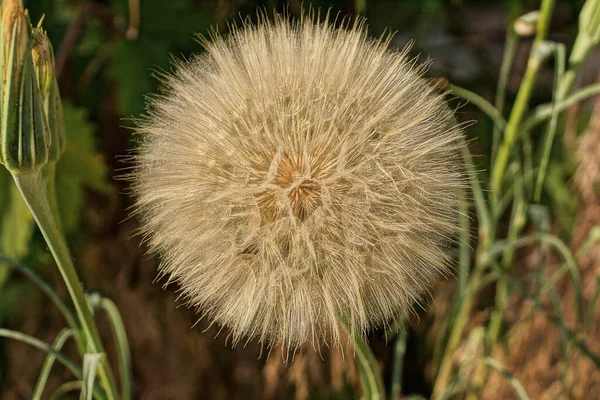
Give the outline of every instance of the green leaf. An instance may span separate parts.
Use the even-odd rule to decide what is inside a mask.
[[[156,79],[152,77],[152,70],[168,67],[169,57],[168,44],[162,40],[150,40],[144,36],[135,42],[131,42],[124,39],[117,43],[113,50],[113,58],[108,72],[110,76],[118,82],[117,91],[118,106],[120,114],[126,116],[137,115],[143,111],[145,102],[143,97],[153,92],[156,87]]]
[[[2,166],[0,166],[0,252],[15,259],[20,259],[28,253],[28,245],[34,231],[34,223],[33,218],[27,206],[21,197],[10,173]],[[9,270],[6,268],[0,268],[0,286],[2,286],[8,276]]]
[[[64,106],[64,113],[67,138],[66,150],[57,164],[56,175],[56,182],[57,200],[63,228],[66,233],[73,232],[78,227],[83,206],[85,190],[89,189],[102,193],[107,193],[110,187],[108,182],[109,170],[102,155],[96,149],[93,126],[88,119],[87,110],[77,107],[65,101]]]

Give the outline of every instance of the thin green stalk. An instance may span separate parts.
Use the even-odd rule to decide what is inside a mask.
[[[556,104],[563,100],[563,90],[560,89],[565,86],[563,83],[563,79],[565,67],[565,60],[566,58],[564,45],[557,44],[555,48],[555,88],[552,105],[552,115],[549,124],[548,124],[543,146],[543,151],[539,171],[537,177],[534,196],[534,200],[538,203],[540,202],[543,185],[547,170],[556,132],[559,113],[556,108]]]
[[[493,368],[499,372],[507,379],[514,390],[515,394],[519,400],[528,400],[529,398],[522,385],[501,363],[489,357],[483,358],[483,363],[488,366]]]
[[[538,106],[530,112],[528,118],[522,123],[522,130],[524,135],[532,130],[536,126],[548,118],[552,116],[554,112],[560,113],[572,105],[595,95],[600,94],[600,83],[591,85],[579,90],[570,96],[554,105],[552,103],[542,104]]]
[[[399,399],[402,393],[402,377],[404,357],[405,356],[408,333],[406,323],[404,323],[400,330],[399,334],[397,336],[394,348],[394,353],[391,383],[391,388],[389,400],[394,400]]]
[[[522,175],[515,178],[515,192],[512,211],[508,231],[508,241],[513,241],[517,239],[526,221],[525,216],[526,206],[523,183],[524,179]],[[501,329],[503,316],[508,300],[508,287],[505,280],[498,280],[496,287],[496,292],[495,307],[490,318],[490,322],[488,328],[488,344],[491,346],[496,343]],[[501,266],[503,274],[509,274],[512,266],[514,251],[510,248],[506,248],[502,256]]]
[[[39,400],[41,399],[49,376],[52,368],[57,357],[55,354],[48,354],[42,368],[32,396],[32,400]],[[60,331],[52,345],[52,348],[57,351],[61,351],[62,348],[68,339],[73,336],[73,330],[69,329],[64,329]]]
[[[33,282],[45,293],[61,312],[65,318],[69,326],[73,329],[77,331],[80,329],[76,319],[71,310],[58,295],[50,285],[42,279],[39,275],[29,268],[2,254],[0,254],[0,261],[3,261],[0,266],[7,265],[15,269],[23,274]]]
[[[494,128],[499,130],[503,130],[506,125],[506,121],[499,110],[490,103],[485,99],[477,94],[469,90],[453,84],[451,86],[451,92],[457,96],[466,100],[474,105],[484,112],[487,116],[491,118],[494,124]]]
[[[86,335],[89,352],[98,353],[105,353],[91,312],[86,302],[84,292],[71,259],[67,246],[61,233],[58,228],[47,196],[43,179],[40,171],[31,173],[12,174],[21,194],[31,211],[41,231],[56,262],[73,302],[82,327]],[[107,362],[100,365],[99,374],[110,400],[118,398],[115,382]]]
[[[126,332],[122,319],[117,307],[110,299],[102,298],[100,302],[100,306],[107,313],[109,321],[112,327],[117,347],[117,354],[119,362],[119,366],[121,389],[121,400],[130,400],[132,397],[132,389],[131,384],[132,380],[131,373],[131,355]]]
[[[506,43],[505,45],[496,93],[495,104],[495,108],[501,116],[503,114],[507,82],[513,62],[519,37],[515,32],[513,28],[513,22],[511,22],[506,34]],[[501,136],[502,128],[495,124],[494,123],[493,134],[493,140],[491,158],[492,164],[497,152]]]
[[[483,268],[476,268],[473,273],[466,291],[465,297],[461,307],[453,325],[444,354],[437,373],[433,388],[433,394],[432,398],[436,399],[441,397],[447,388],[450,380],[455,352],[458,347],[467,324],[473,307],[475,303],[476,294],[479,287],[483,272]]]
[[[59,386],[52,394],[48,400],[59,400],[63,399],[66,394],[74,391],[81,390],[83,384],[81,380],[77,381],[73,381],[64,383]]]
[[[547,54],[543,41],[546,37],[550,22],[555,0],[542,0],[536,35],[533,43],[532,52],[528,60],[526,71],[518,93],[505,130],[503,140],[498,150],[497,156],[492,167],[491,186],[490,185],[492,207],[495,207],[497,200],[501,194],[504,173],[508,164],[512,149],[519,133],[521,122],[527,109],[535,81],[542,63]]]
[[[460,237],[459,244],[459,258],[458,262],[459,264],[458,275],[459,291],[458,296],[463,297],[468,281],[471,257],[470,236],[469,204],[465,198],[463,198],[460,203],[459,208],[459,223],[460,229],[459,233]]]
[[[385,397],[385,389],[376,359],[370,348],[361,336],[357,335],[352,337],[357,363],[360,374],[361,386],[362,384],[364,398],[368,400],[383,400]]]
[[[480,286],[486,266],[485,252],[492,241],[492,237],[493,233],[492,229],[490,212],[486,204],[481,186],[474,168],[472,157],[467,147],[463,146],[463,156],[471,189],[473,194],[475,206],[478,216],[479,225],[478,229],[479,241],[475,259],[475,267],[458,310],[457,315],[451,330],[444,354],[440,363],[433,389],[433,398],[439,398],[446,390],[451,376],[453,360],[475,302],[475,298]]]
[[[0,337],[10,338],[27,344],[37,348],[42,351],[55,356],[57,360],[73,373],[77,378],[81,379],[82,371],[78,365],[68,357],[48,344],[32,336],[19,332],[6,329],[0,328]]]
[[[473,196],[476,211],[478,219],[478,231],[479,241],[478,248],[487,248],[492,239],[494,233],[492,227],[492,219],[490,211],[487,206],[479,178],[474,166],[472,156],[466,144],[462,149],[462,154],[467,172],[469,183]]]

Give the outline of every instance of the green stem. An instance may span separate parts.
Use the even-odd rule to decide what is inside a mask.
[[[67,393],[73,392],[81,389],[83,384],[81,380],[77,381],[73,381],[64,383],[59,386],[52,394],[49,398],[49,400],[59,400],[64,398]]]
[[[43,175],[46,186],[48,199],[50,203],[51,208],[54,214],[58,228],[61,230],[61,221],[57,198],[56,189],[56,162],[50,162],[43,168]]]
[[[494,207],[501,193],[503,178],[511,153],[512,149],[520,130],[520,125],[528,106],[534,84],[538,74],[541,64],[547,55],[542,42],[546,36],[550,22],[555,0],[542,0],[536,35],[533,44],[532,53],[528,61],[526,71],[518,93],[505,130],[503,140],[498,150],[497,156],[493,164],[491,182],[491,193],[492,207]]]
[[[62,235],[57,226],[47,195],[40,171],[31,173],[17,174],[12,175],[21,194],[31,211],[39,227],[56,262],[75,307],[79,320],[87,338],[88,351],[94,353],[104,353],[104,351],[93,317],[85,299],[84,292],[73,264],[66,244]],[[118,398],[115,382],[107,362],[99,368],[100,378],[107,392],[110,400]]]
[[[361,386],[362,384],[364,398],[368,400],[383,400],[385,397],[385,391],[384,386],[376,359],[370,348],[361,336],[356,335],[352,337],[355,353],[360,374]]]
[[[539,105],[532,111],[527,119],[522,123],[522,131],[525,136],[529,132],[536,126],[548,118],[551,117],[553,112],[561,112],[563,111],[572,105],[587,98],[600,94],[600,84],[592,84],[576,92],[562,101],[554,105],[552,103]]]
[[[404,360],[408,335],[406,322],[404,323],[396,339],[396,342],[394,348],[394,353],[390,395],[388,400],[394,400],[399,399],[402,393],[402,376]]]
[[[506,125],[506,121],[499,110],[490,103],[485,99],[477,94],[469,90],[453,84],[451,86],[451,92],[457,96],[464,99],[468,101],[477,107],[487,115],[487,116],[491,118],[494,124],[494,129],[503,130]]]
[[[534,199],[538,204],[541,200],[541,195],[543,186],[550,159],[550,155],[553,145],[558,121],[559,113],[556,109],[556,104],[564,99],[564,86],[565,53],[565,46],[561,44],[556,46],[555,53],[555,88],[552,104],[552,115],[545,134],[543,148],[543,153],[541,158],[539,170],[535,186]]]
[[[62,353],[46,343],[36,338],[26,334],[6,329],[0,328],[0,337],[8,338],[28,344],[56,357],[56,359],[68,369],[80,380],[82,376],[82,372],[79,366],[69,358]]]
[[[515,32],[513,28],[514,18],[513,18],[506,35],[506,42],[500,71],[495,100],[495,108],[501,116],[503,112],[508,79],[516,51],[519,36]],[[493,131],[493,140],[491,158],[493,163],[500,141],[502,128],[495,124]]]
[[[48,354],[45,360],[40,373],[39,377],[32,396],[32,400],[39,400],[41,399],[49,376],[57,356],[54,354]],[[57,336],[52,346],[56,351],[61,351],[63,346],[70,337],[73,336],[73,330],[69,329],[63,329]]]
[[[515,181],[515,191],[512,212],[507,237],[508,241],[513,241],[517,239],[526,221],[525,215],[526,211],[526,204],[524,196],[524,179],[522,175],[518,177],[518,166],[517,169],[517,175]],[[499,280],[496,286],[496,295],[495,308],[492,312],[488,329],[488,339],[490,347],[496,343],[502,326],[503,315],[508,302],[508,286],[505,280]],[[502,256],[501,266],[503,273],[508,274],[512,268],[514,252],[513,248],[506,248]]]
[[[31,269],[0,253],[0,261],[24,274],[27,277],[32,281],[45,293],[61,312],[65,318],[69,326],[75,331],[79,332],[79,326],[75,317],[70,309],[47,282],[46,282]]]

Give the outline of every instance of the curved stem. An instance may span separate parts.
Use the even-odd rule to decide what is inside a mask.
[[[0,266],[7,264],[6,265],[17,270],[23,274],[33,282],[45,293],[61,312],[65,318],[69,326],[73,329],[77,331],[80,329],[76,319],[71,310],[47,282],[44,281],[39,275],[29,268],[8,257],[3,254],[0,254],[0,261],[4,262]]]
[[[103,297],[100,302],[101,308],[107,313],[109,321],[112,327],[117,347],[117,354],[119,361],[119,367],[121,390],[121,400],[130,400],[132,397],[132,389],[131,384],[132,380],[131,373],[131,355],[126,332],[123,321],[117,307],[112,300]]]
[[[58,228],[47,196],[43,179],[40,171],[31,173],[17,174],[12,175],[21,194],[31,211],[44,237],[61,273],[75,307],[80,322],[87,339],[88,351],[94,353],[105,353],[91,312],[87,304],[82,286],[71,259],[67,246],[61,233]],[[100,378],[111,400],[118,398],[115,382],[107,362],[103,363],[99,369]]]
[[[55,354],[48,354],[42,368],[32,396],[32,400],[38,400],[42,398],[43,392],[47,382],[49,376],[55,361],[57,357]],[[61,351],[63,346],[70,337],[73,336],[73,330],[69,329],[63,329],[57,336],[52,346],[56,351]]]
[[[587,98],[600,94],[600,84],[592,84],[581,89],[554,105],[551,103],[543,104],[538,106],[530,112],[529,117],[525,119],[522,125],[522,131],[525,136],[529,131],[548,118],[551,117],[553,112],[561,112],[563,111],[572,105]]]
[[[66,394],[74,391],[81,390],[83,384],[81,380],[73,381],[64,383],[57,388],[52,394],[49,398],[49,400],[58,400],[63,399]]]
[[[81,380],[82,372],[78,365],[65,355],[46,343],[32,336],[19,332],[6,329],[0,328],[0,337],[10,338],[28,344],[56,357],[56,359],[66,367],[79,379]]]

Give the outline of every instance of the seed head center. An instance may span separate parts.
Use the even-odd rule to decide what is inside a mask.
[[[320,185],[310,177],[307,160],[300,156],[291,156],[284,154],[279,163],[273,182],[275,184],[283,189],[278,196],[274,190],[268,190],[263,193],[259,202],[264,215],[270,220],[274,220],[291,214],[302,222],[313,213],[321,204]],[[280,194],[285,193],[284,197]]]

